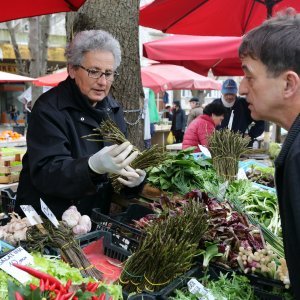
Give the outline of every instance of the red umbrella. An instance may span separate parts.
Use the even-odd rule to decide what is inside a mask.
[[[172,87],[168,80],[160,75],[147,72],[142,69],[141,71],[142,85],[151,89],[156,93],[160,92],[161,91],[171,90],[173,88]]]
[[[242,37],[197,36],[183,35],[173,35],[160,40],[144,43],[143,48],[144,56],[162,63],[169,63],[183,66],[195,72],[206,76],[209,70],[211,69],[215,76],[242,76],[243,72],[241,68],[241,63],[238,54],[238,50]]]
[[[14,83],[21,82],[26,82],[35,81],[35,79],[33,78],[28,77],[14,74],[0,71],[0,82],[3,83],[16,82]]]
[[[300,12],[300,0],[187,0],[156,0],[148,5],[141,8],[140,13],[140,25],[157,29],[169,33],[200,35],[205,35],[210,36],[214,35],[221,36],[241,36],[251,29],[259,25],[270,16],[283,9],[289,7],[293,7],[296,11]]]
[[[48,75],[36,78],[36,81],[33,83],[37,86],[55,86],[60,82],[66,79],[68,75],[67,71],[65,70],[63,71],[62,71]]]
[[[200,75],[185,68],[180,66],[167,64],[156,64],[150,66],[141,68],[142,82],[144,87],[149,87],[155,91],[174,90],[180,90],[184,89],[195,90],[221,90],[221,84],[217,81],[213,79]],[[164,80],[162,84],[158,84],[156,89],[153,84],[153,80],[155,80],[159,83],[161,78]],[[152,81],[148,82],[147,77],[152,79]]]
[[[83,4],[86,0],[47,0],[49,1],[43,0],[12,0],[14,1],[4,4],[2,4],[0,12],[0,22],[3,22],[11,20],[30,17],[37,16],[54,13],[62,12],[75,11],[79,9]]]
[[[141,70],[142,83],[144,87],[148,87],[156,92],[169,90],[184,89],[219,89],[221,88],[220,84],[216,81],[212,79],[202,76],[184,68],[179,66],[171,65],[164,65],[158,64],[153,66],[143,67]],[[38,86],[56,86],[60,82],[66,79],[68,75],[66,71],[61,71],[56,73],[36,78],[34,84]]]

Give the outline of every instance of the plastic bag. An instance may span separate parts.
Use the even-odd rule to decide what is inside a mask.
[[[175,142],[175,138],[172,132],[173,131],[170,131],[167,137],[167,144],[173,144]]]

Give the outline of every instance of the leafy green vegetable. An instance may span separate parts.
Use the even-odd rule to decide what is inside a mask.
[[[183,150],[178,153],[157,167],[154,167],[149,171],[148,182],[154,186],[164,191],[178,193],[183,195],[194,189],[203,189],[205,181],[214,182],[218,181],[215,171],[212,168],[211,161],[201,158],[195,160],[190,150]]]
[[[215,281],[213,280],[207,281],[207,278],[205,278],[206,286],[211,293],[215,298],[217,300],[222,300],[226,299],[231,300],[252,300],[256,299],[254,293],[254,291],[250,284],[249,280],[244,276],[233,274],[231,278],[228,278],[228,274],[222,274],[221,272],[219,279]],[[185,290],[186,291],[175,290],[175,297],[171,297],[168,299],[177,300],[188,300],[205,299],[200,294],[198,299],[198,297]]]
[[[219,253],[218,247],[216,243],[206,242],[205,243],[205,247],[206,247],[205,251],[201,252],[202,255],[203,253],[204,258],[203,263],[203,267],[207,267],[209,264],[210,260],[214,258],[214,257],[218,257],[224,255],[221,253]]]

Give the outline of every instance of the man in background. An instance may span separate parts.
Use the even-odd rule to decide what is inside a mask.
[[[177,101],[173,101],[173,117],[172,121],[171,130],[175,138],[175,143],[182,143],[183,139],[184,132],[186,124],[186,120],[185,111],[181,108],[180,101],[176,100]]]
[[[203,114],[203,110],[200,104],[200,101],[198,97],[194,97],[189,100],[189,101],[191,109],[189,114],[188,117],[187,122],[187,126],[198,116]]]
[[[226,111],[224,118],[221,124],[217,129],[228,128],[235,132],[240,132],[244,136],[249,136],[251,139],[249,146],[252,146],[254,140],[261,135],[264,131],[264,121],[256,121],[251,117],[251,113],[245,98],[237,96],[237,92],[238,90],[236,82],[232,79],[228,79],[223,82],[221,93],[222,93],[222,97],[213,101],[221,104],[225,107]]]

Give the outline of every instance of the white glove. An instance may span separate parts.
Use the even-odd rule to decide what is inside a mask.
[[[127,180],[124,179],[119,177],[118,180],[121,183],[126,186],[131,187],[139,186],[144,180],[146,176],[146,172],[144,170],[138,169],[135,170],[129,166],[128,166],[124,168],[129,172],[136,172],[139,176],[140,177],[126,176]]]
[[[128,171],[125,169],[137,156],[139,152],[136,151],[129,155],[134,147],[129,142],[125,142],[120,145],[107,146],[102,149],[90,157],[88,161],[89,167],[95,172],[99,174],[110,173],[120,174],[121,175],[127,177],[127,176],[134,177],[138,178],[140,176],[134,171]]]

